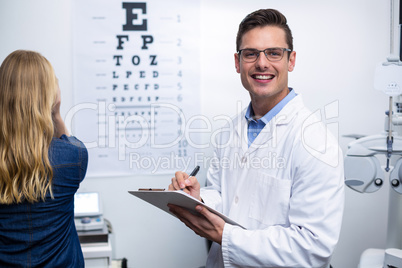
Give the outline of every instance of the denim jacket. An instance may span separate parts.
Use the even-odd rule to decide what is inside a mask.
[[[83,143],[74,137],[63,135],[62,138],[53,138],[49,151],[49,157],[54,173],[52,184],[54,199],[48,193],[45,201],[33,203],[26,202],[8,205],[0,204],[0,267],[84,267],[84,260],[74,222],[74,195],[79,187],[80,182],[84,179],[86,173],[88,161],[88,153]]]

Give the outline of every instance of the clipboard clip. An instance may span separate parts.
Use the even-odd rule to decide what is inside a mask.
[[[140,191],[165,191],[164,187],[163,189],[161,188],[141,188],[137,190]]]

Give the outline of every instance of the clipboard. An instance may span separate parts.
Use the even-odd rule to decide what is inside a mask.
[[[199,214],[195,209],[196,205],[201,205],[224,220],[228,224],[236,225],[246,230],[246,228],[219,212],[210,207],[188,194],[183,191],[179,190],[175,191],[166,191],[163,189],[140,189],[137,191],[129,191],[129,193],[143,200],[176,217],[174,214],[169,211],[168,204],[173,204],[187,209],[194,214]]]

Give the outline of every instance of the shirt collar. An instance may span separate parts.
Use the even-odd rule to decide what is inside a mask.
[[[260,120],[264,123],[266,124],[281,111],[284,106],[297,95],[293,88],[289,88],[289,93],[275,106],[269,112],[259,119],[257,120],[254,119],[254,113],[251,102],[250,103],[247,109],[245,116],[248,122],[253,121],[255,122]]]

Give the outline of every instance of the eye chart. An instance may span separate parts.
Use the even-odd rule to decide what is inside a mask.
[[[198,120],[191,120],[200,115],[199,90],[199,37],[200,33],[199,16],[199,1],[179,1],[152,0],[140,2],[76,0],[73,7],[74,55],[74,106],[66,116],[66,124],[71,123],[73,134],[85,143],[89,152],[88,176],[105,176],[172,173],[178,170],[189,170],[194,167],[199,137],[194,129]]]

